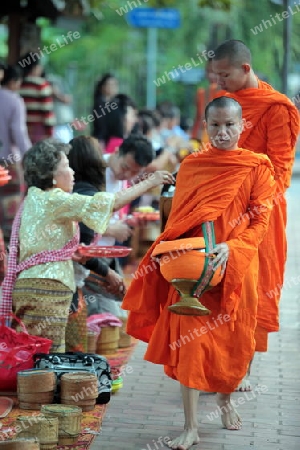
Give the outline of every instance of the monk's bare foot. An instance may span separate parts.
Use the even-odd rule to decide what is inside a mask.
[[[169,448],[179,450],[186,450],[190,449],[191,446],[197,444],[200,440],[197,429],[187,429],[177,438],[168,442],[167,444]]]
[[[248,376],[245,376],[241,383],[240,384],[236,389],[236,391],[244,392],[248,392],[252,390],[251,384],[249,380]]]
[[[242,428],[242,422],[240,417],[234,407],[230,399],[230,394],[223,394],[217,393],[217,403],[220,409],[222,423],[224,427],[229,430],[238,430]]]

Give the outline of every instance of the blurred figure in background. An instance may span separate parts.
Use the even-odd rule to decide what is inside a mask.
[[[164,101],[157,106],[157,109],[160,114],[162,119],[161,126],[161,134],[167,144],[169,139],[174,137],[181,138],[182,141],[188,141],[189,137],[180,126],[181,113],[179,108],[171,102],[167,101]],[[179,139],[176,140],[179,141]]]
[[[73,129],[71,126],[75,118],[74,111],[72,104],[72,96],[66,93],[66,87],[62,79],[58,76],[50,74],[45,78],[51,83],[53,94],[53,99],[55,119],[54,134],[54,138],[58,139],[64,143],[68,143],[73,137]]]
[[[101,78],[96,84],[94,92],[93,101],[93,114],[95,119],[93,125],[92,136],[98,140],[102,147],[106,147],[105,146],[107,140],[106,136],[106,132],[105,115],[102,113],[107,111],[103,108],[107,102],[110,102],[118,93],[119,88],[118,81],[115,76],[111,73],[105,73]]]
[[[122,278],[113,268],[114,259],[92,257],[88,259],[84,265],[74,262],[75,278],[77,288],[75,293],[74,293],[66,330],[66,351],[87,351],[87,337],[86,320],[88,315],[98,314],[108,312],[117,315],[119,311],[115,304],[115,301],[121,301],[120,295],[126,290]],[[88,136],[78,136],[70,141],[71,147],[68,157],[70,166],[74,172],[75,183],[73,188],[73,192],[82,195],[92,196],[98,192],[105,190],[105,173],[106,167],[99,150],[98,142],[95,138]],[[87,245],[92,244],[97,235],[91,228],[82,222],[79,223],[80,233],[80,243]]]
[[[140,132],[150,141],[155,152],[155,157],[151,163],[146,167],[145,171],[148,173],[154,172],[156,170],[162,170],[164,169],[171,170],[169,165],[176,164],[176,159],[172,153],[167,149],[164,148],[164,142],[158,131],[157,122],[154,111],[148,110],[141,110],[138,114],[138,121],[137,125]]]
[[[4,71],[6,66],[5,63],[4,64],[1,60],[0,63],[0,84],[2,80],[4,75]]]
[[[23,197],[25,189],[23,171],[21,162],[24,155],[31,145],[26,124],[26,112],[24,102],[18,93],[22,80],[22,72],[18,66],[7,66],[4,71],[0,92],[0,164],[6,168],[12,178],[5,186],[0,187],[0,221],[3,231],[5,243],[9,244],[12,223]]]
[[[186,149],[189,145],[190,136],[180,127],[181,116],[180,109],[175,105],[172,102],[166,101],[161,103],[157,106],[157,110],[161,117],[160,134],[163,140],[163,144],[164,150],[169,151],[180,163],[179,153],[182,148]]]
[[[206,67],[205,72],[206,78],[209,84],[207,88],[200,87],[197,91],[196,96],[196,113],[193,126],[191,132],[191,137],[200,141],[203,143],[207,143],[208,141],[207,133],[203,124],[205,108],[208,103],[213,100],[218,89],[217,78],[212,69],[212,64],[213,58],[209,58]]]
[[[137,122],[137,106],[132,98],[125,94],[119,94],[114,97],[110,103],[111,107],[106,109],[109,111],[106,114],[103,122],[105,126],[105,136],[104,143],[105,141],[104,153],[112,153],[120,146],[124,139],[130,135],[134,128]]]
[[[168,170],[172,173],[175,169],[177,164],[177,158],[169,149],[164,147],[164,142],[159,133],[160,120],[158,115],[154,111],[143,109],[138,114],[138,130],[150,141],[155,152],[155,156],[153,160],[145,169],[145,173],[151,173],[157,170]],[[160,188],[157,188],[145,194],[132,205],[132,207],[151,206],[155,209],[157,209],[159,204]]]
[[[53,137],[53,128],[55,124],[55,120],[53,98],[53,91],[50,83],[42,76],[43,68],[39,58],[33,58],[31,54],[29,53],[20,58],[19,63],[23,70],[23,81],[20,90],[20,94],[23,98],[25,102],[27,113],[27,125],[30,138],[33,144],[43,139]]]

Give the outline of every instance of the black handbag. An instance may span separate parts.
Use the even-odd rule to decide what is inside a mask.
[[[60,378],[65,373],[85,371],[96,375],[98,380],[98,397],[96,403],[99,404],[105,404],[109,402],[112,390],[112,381],[111,370],[107,359],[103,356],[93,354],[77,352],[69,352],[65,353],[54,353],[50,354],[38,353],[34,355],[34,367],[40,369],[51,369],[55,372],[57,379],[57,385],[54,401],[59,402],[60,392]]]

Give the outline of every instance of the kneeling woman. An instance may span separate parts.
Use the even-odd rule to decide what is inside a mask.
[[[0,315],[8,317],[12,309],[15,315],[23,321],[29,333],[35,335],[42,335],[53,341],[51,352],[65,352],[65,330],[71,302],[75,286],[72,257],[79,244],[78,221],[82,222],[99,233],[104,233],[112,213],[153,187],[163,183],[173,183],[173,176],[165,171],[156,172],[153,177],[117,194],[100,192],[91,197],[77,194],[71,194],[74,182],[73,177],[74,173],[69,164],[67,156],[70,146],[50,139],[36,143],[24,156],[24,174],[28,189],[28,193],[15,218],[11,235],[8,271],[2,286],[3,294],[0,309]]]

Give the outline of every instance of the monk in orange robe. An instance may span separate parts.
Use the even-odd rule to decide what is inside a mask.
[[[135,274],[121,307],[130,311],[127,328],[129,334],[148,343],[145,359],[154,363],[164,365],[165,373],[180,383],[185,415],[184,431],[179,437],[169,442],[169,448],[186,450],[199,441],[197,414],[198,391],[217,392],[217,407],[224,427],[233,430],[240,429],[241,421],[230,395],[238,385],[244,376],[255,349],[254,333],[256,325],[258,261],[258,246],[267,230],[275,188],[272,165],[267,157],[238,147],[237,143],[243,126],[241,107],[235,100],[224,97],[213,101],[206,108],[207,131],[213,146],[206,152],[193,154],[184,159],[178,173],[171,212],[164,231],[148,251]],[[212,251],[217,255],[214,261],[214,268],[221,266],[224,276],[221,283],[201,296],[201,303],[212,311],[210,316],[187,316],[174,314],[167,307],[179,301],[179,294],[161,275],[159,265],[150,257],[158,242],[202,235],[201,224],[213,220],[217,244]],[[242,212],[244,218],[238,226],[231,226]]]
[[[275,170],[276,190],[274,198],[274,207],[271,215],[269,228],[259,248],[259,258],[260,264],[258,288],[259,298],[256,337],[256,351],[265,352],[268,346],[268,332],[279,331],[279,302],[284,279],[284,273],[287,251],[286,233],[287,209],[285,193],[290,184],[292,170],[295,154],[295,146],[299,131],[299,113],[293,103],[284,95],[275,90],[268,84],[259,80],[256,76],[251,66],[251,53],[242,41],[234,40],[229,40],[220,45],[216,50],[212,65],[213,70],[217,77],[217,81],[222,90],[217,96],[224,95],[236,99],[242,106],[244,122],[244,129],[239,141],[239,146],[249,149],[257,153],[263,153],[269,156]],[[250,382],[246,378],[239,390],[251,390]]]

